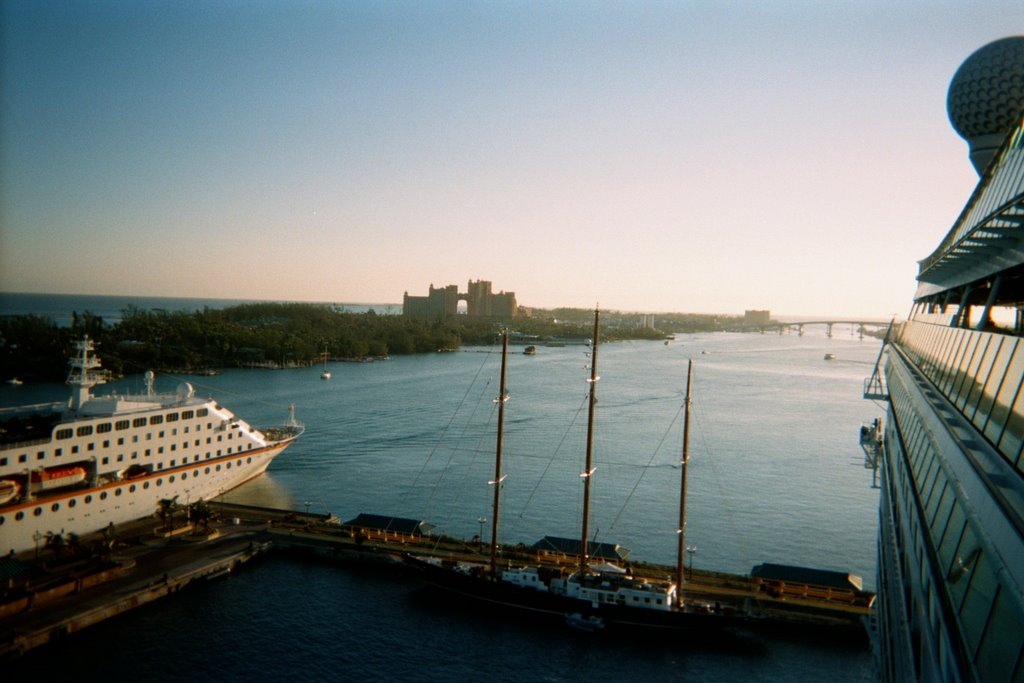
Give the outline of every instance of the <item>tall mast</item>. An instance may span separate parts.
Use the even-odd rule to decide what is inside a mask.
[[[689,359],[688,366],[685,401],[684,406],[684,423],[681,468],[680,508],[679,515],[677,568],[677,605],[681,608],[683,604],[684,561],[685,539],[686,484],[689,455],[689,422],[691,402],[692,359]]]
[[[581,475],[584,480],[584,491],[583,512],[579,570],[582,576],[586,571],[588,560],[589,513],[590,499],[590,482],[593,471],[593,444],[594,416],[596,401],[596,385],[599,378],[597,374],[598,341],[599,327],[599,311],[595,308],[593,337],[591,347],[591,366],[588,415],[585,470]]]
[[[490,552],[490,570],[492,576],[496,576],[497,554],[497,545],[499,522],[500,488],[503,479],[502,472],[502,454],[504,410],[508,397],[506,393],[506,370],[508,343],[508,333],[507,328],[504,332],[500,376],[500,391],[498,399],[498,418],[496,444],[495,475],[492,483],[494,487]]]

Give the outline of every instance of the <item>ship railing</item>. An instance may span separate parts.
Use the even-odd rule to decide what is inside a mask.
[[[19,414],[28,414],[42,412],[51,412],[64,409],[66,406],[66,402],[51,402],[17,406],[16,407],[0,408],[0,417],[4,417]]]
[[[50,436],[38,438],[27,440],[20,440],[0,442],[0,451],[19,449],[31,446],[46,444],[50,442]]]

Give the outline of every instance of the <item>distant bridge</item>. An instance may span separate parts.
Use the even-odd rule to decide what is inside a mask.
[[[825,326],[827,336],[832,339],[835,326],[849,325],[851,330],[851,336],[855,334],[862,340],[865,335],[876,336],[890,326],[888,321],[838,320],[821,320],[817,321],[804,321],[786,322],[774,321],[762,324],[739,325],[730,331],[755,332],[767,333],[776,331],[779,335],[794,331],[800,336],[804,335],[805,327],[812,326]]]

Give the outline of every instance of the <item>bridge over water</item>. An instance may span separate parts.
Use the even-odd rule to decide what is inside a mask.
[[[810,320],[789,322],[775,321],[763,324],[751,325],[740,325],[731,331],[756,332],[767,333],[776,331],[779,335],[794,332],[803,337],[806,327],[815,326],[825,326],[827,337],[833,338],[835,326],[849,326],[851,336],[857,335],[861,340],[865,335],[874,336],[879,336],[889,327],[889,321],[843,320]]]

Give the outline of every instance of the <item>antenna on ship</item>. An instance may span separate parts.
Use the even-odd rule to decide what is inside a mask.
[[[94,385],[105,383],[106,375],[101,369],[101,363],[95,356],[89,355],[94,349],[94,342],[85,334],[82,341],[73,343],[73,345],[78,354],[71,359],[70,364],[71,369],[65,383],[73,388],[69,406],[71,410],[77,412],[91,397],[91,389]]]

